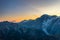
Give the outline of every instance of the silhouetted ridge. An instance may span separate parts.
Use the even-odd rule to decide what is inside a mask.
[[[9,21],[0,22],[0,39],[3,40],[60,40],[60,17],[59,17],[55,15],[52,16],[45,14],[40,17],[34,20],[25,20],[18,23],[8,22]]]
[[[56,15],[51,16],[46,14],[43,15],[35,20],[41,20],[42,21],[46,20],[57,17]]]

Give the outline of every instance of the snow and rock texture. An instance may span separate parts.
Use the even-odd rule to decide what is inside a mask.
[[[53,15],[55,16],[50,16],[46,14],[44,15],[43,15],[40,17],[34,20],[25,20],[21,22],[17,23],[7,22],[9,21],[0,22],[0,40],[60,40],[60,17]]]

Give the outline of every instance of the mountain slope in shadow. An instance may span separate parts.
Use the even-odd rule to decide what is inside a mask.
[[[45,14],[40,17],[34,20],[25,20],[18,23],[14,23],[6,21],[2,22],[0,22],[0,40],[60,40],[60,17],[53,15],[55,16],[50,16],[46,14]]]

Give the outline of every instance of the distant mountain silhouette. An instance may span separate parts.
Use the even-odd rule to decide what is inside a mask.
[[[18,23],[8,22],[9,21],[0,22],[0,40],[60,40],[60,17],[59,17],[55,15],[52,16],[45,14],[40,17],[34,20],[25,20]]]

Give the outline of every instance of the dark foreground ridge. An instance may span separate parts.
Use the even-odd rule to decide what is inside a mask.
[[[2,22],[0,22],[0,40],[60,40],[60,17],[58,17],[54,15],[55,16],[51,16],[44,14],[46,15],[42,15],[41,17],[34,20],[25,20],[19,23],[14,23],[6,21]]]

